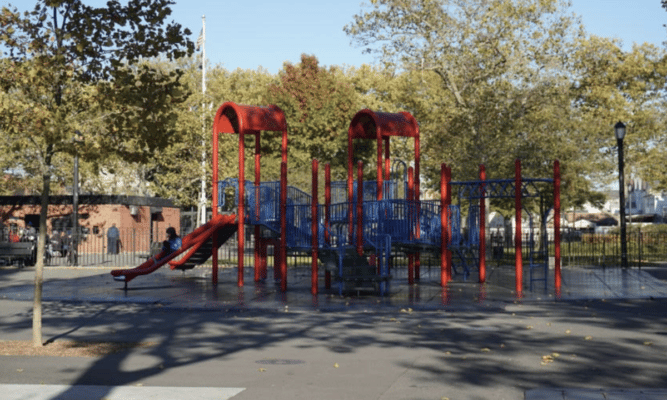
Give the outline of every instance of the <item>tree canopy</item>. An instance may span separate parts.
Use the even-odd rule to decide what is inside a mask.
[[[187,38],[190,31],[173,22],[164,22],[170,14],[171,0],[129,0],[125,6],[116,0],[109,0],[104,8],[89,7],[79,0],[38,0],[33,10],[19,13],[15,7],[3,6],[0,12],[0,42],[3,46],[3,56],[0,60],[0,129],[6,138],[2,159],[5,167],[8,161],[42,179],[41,198],[40,238],[37,256],[34,322],[40,329],[33,329],[35,345],[41,345],[41,288],[48,199],[52,178],[66,174],[56,167],[67,164],[62,160],[75,154],[85,159],[100,161],[112,156],[135,161],[144,160],[158,148],[167,144],[171,127],[175,121],[173,105],[183,100],[179,71],[155,68],[143,60],[158,57],[174,60],[192,53],[194,46]]]
[[[403,102],[421,123],[425,146],[423,170],[432,187],[436,183],[440,162],[452,165],[454,180],[476,179],[479,164],[485,164],[489,176],[512,176],[513,159],[520,158],[527,176],[549,176],[552,159],[560,159],[562,165],[565,204],[569,205],[602,199],[595,191],[595,180],[609,175],[614,144],[611,126],[620,119],[628,122],[636,136],[630,143],[656,143],[635,153],[637,171],[652,158],[648,155],[659,151],[665,128],[659,110],[664,108],[664,51],[641,45],[626,54],[611,40],[587,35],[577,16],[569,12],[569,2],[560,0],[431,0],[425,1],[371,0],[344,30],[358,47],[377,55],[383,64],[416,82],[409,89],[411,100]]]

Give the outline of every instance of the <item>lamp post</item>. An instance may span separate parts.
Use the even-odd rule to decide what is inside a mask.
[[[627,251],[626,230],[625,209],[625,200],[624,169],[623,141],[626,131],[626,125],[619,121],[614,127],[616,139],[617,139],[618,153],[619,177],[619,191],[620,225],[621,257],[621,266],[624,268],[628,268]]]
[[[74,145],[76,149],[74,160],[73,173],[73,204],[72,223],[73,227],[70,247],[69,260],[71,265],[76,266],[78,265],[78,251],[79,235],[78,216],[79,194],[79,167],[78,144],[82,142],[82,134],[77,130],[73,139]]]

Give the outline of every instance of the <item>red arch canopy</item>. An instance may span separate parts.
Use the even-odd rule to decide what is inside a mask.
[[[274,105],[270,105],[265,107],[259,106],[238,105],[232,102],[226,102],[220,106],[216,113],[214,120],[213,127],[214,134],[219,133],[239,133],[252,134],[261,131],[286,131],[287,127],[285,117],[283,111],[278,107]]]
[[[244,243],[243,226],[245,222],[245,203],[244,199],[245,187],[245,148],[244,135],[249,134],[255,135],[255,184],[260,185],[260,131],[282,131],[281,158],[280,211],[280,224],[281,228],[280,251],[281,290],[286,290],[286,210],[287,176],[287,125],[283,111],[275,105],[261,106],[238,105],[232,102],[226,102],[219,107],[215,116],[213,126],[212,159],[213,170],[212,175],[212,212],[215,217],[218,213],[218,178],[219,174],[218,157],[218,133],[235,133],[239,135],[238,147],[239,189],[237,217],[238,229],[238,287],[243,286],[243,259]],[[214,243],[212,256],[214,284],[217,283],[217,236],[213,236]]]
[[[348,192],[352,192],[353,158],[353,139],[375,139],[377,143],[377,188],[378,200],[382,199],[382,194],[383,179],[388,179],[390,166],[390,145],[389,141],[391,136],[406,137],[412,137],[415,141],[415,185],[417,200],[419,199],[419,149],[420,145],[419,138],[419,127],[415,118],[409,113],[404,111],[397,113],[376,112],[368,109],[363,109],[355,114],[348,129]]]
[[[416,119],[409,113],[405,111],[398,113],[375,112],[367,108],[356,113],[350,124],[349,130],[349,134],[352,139],[377,139],[381,137],[399,136],[404,137],[417,137],[419,134],[419,128]]]

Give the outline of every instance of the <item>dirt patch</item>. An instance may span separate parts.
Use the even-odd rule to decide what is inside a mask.
[[[34,347],[32,341],[0,341],[0,356],[39,356],[62,357],[103,357],[107,355],[131,350],[137,348],[145,348],[157,345],[155,342],[93,342],[73,341],[60,340],[47,343],[40,347]]]

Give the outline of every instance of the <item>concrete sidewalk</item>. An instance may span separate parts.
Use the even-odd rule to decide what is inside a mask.
[[[307,279],[291,274],[287,293],[280,293],[272,282],[236,287],[234,279],[224,276],[217,288],[212,288],[207,270],[197,269],[184,277],[180,272],[164,271],[135,279],[127,292],[102,269],[57,268],[45,271],[43,326],[44,340],[140,342],[148,345],[100,357],[78,358],[0,356],[0,390],[21,399],[79,399],[84,392],[96,399],[168,399],[170,395],[205,400],[210,398],[255,399],[484,399],[667,399],[667,371],[666,299],[652,296],[588,300],[555,301],[546,293],[532,293],[519,302],[511,290],[498,286],[456,282],[445,291],[426,279],[419,286],[393,285],[390,297],[342,297],[329,293],[311,296]],[[0,269],[0,340],[31,340],[32,271]]]

